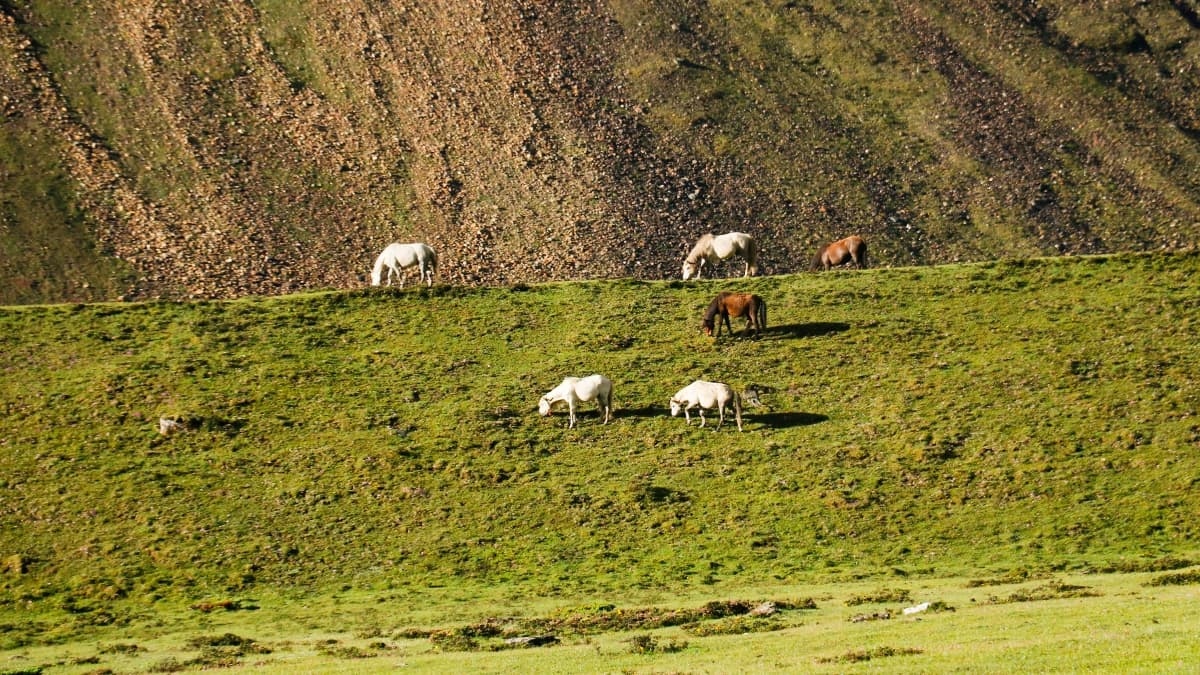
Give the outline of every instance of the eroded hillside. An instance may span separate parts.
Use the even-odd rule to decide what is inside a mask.
[[[101,1],[84,4],[16,0],[0,4],[0,302],[155,297],[218,297],[361,285],[377,249],[390,240],[426,239],[442,253],[442,279],[455,283],[503,283],[594,277],[659,278],[675,274],[691,240],[707,230],[741,229],[761,237],[767,274],[802,269],[818,241],[855,231],[870,239],[878,263],[907,264],[1031,255],[1192,246],[1200,229],[1200,124],[1195,103],[1200,59],[1196,4],[1188,0],[1092,3],[1042,2],[695,2],[664,0],[553,3],[296,1],[210,2]]]

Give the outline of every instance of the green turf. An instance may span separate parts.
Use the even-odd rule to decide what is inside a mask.
[[[956,575],[1152,570],[1155,560],[1196,554],[1200,350],[1194,341],[1200,256],[1192,253],[1018,261],[682,283],[616,280],[497,288],[373,290],[219,302],[43,306],[0,309],[0,453],[1,638],[9,648],[69,641],[209,605],[328,603],[332,594],[350,593],[388,603],[435,597],[436,615],[413,619],[418,625],[443,625],[481,597],[499,606],[531,597],[594,599],[661,593],[743,598],[754,585],[791,586],[883,578],[868,591]],[[746,430],[689,427],[666,411],[670,395],[697,377],[758,386],[765,408],[746,410]],[[699,314],[716,289],[750,289],[767,299],[769,331],[759,340],[704,338]],[[603,372],[614,381],[616,421],[602,426],[588,403],[572,431],[562,414],[538,418],[536,400],[565,376]],[[168,437],[156,431],[160,416],[180,417],[190,428]],[[331,631],[325,611],[311,623]]]

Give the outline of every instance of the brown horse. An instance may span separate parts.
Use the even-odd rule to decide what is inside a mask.
[[[833,267],[852,261],[860,270],[868,266],[867,252],[867,246],[861,237],[854,235],[826,245],[820,248],[813,260],[810,269],[815,271],[820,268],[826,271]]]
[[[709,305],[704,316],[702,325],[704,333],[712,337],[715,325],[716,335],[720,335],[722,321],[728,332],[732,334],[730,317],[745,317],[747,323],[742,335],[749,335],[750,329],[754,327],[754,335],[758,336],[766,327],[766,303],[760,296],[746,293],[720,292]]]

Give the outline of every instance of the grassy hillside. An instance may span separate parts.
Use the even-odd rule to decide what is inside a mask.
[[[1043,255],[1188,248],[1200,235],[1200,173],[1196,9],[1188,2],[1073,3],[1045,0],[947,2],[940,0],[766,2],[623,0],[554,3],[278,1],[163,3],[98,1],[88,4],[17,0],[0,5],[0,302],[229,297],[361,286],[374,254],[389,240],[426,239],[442,252],[444,278],[457,284],[522,283],[565,279],[674,277],[690,243],[705,230],[747,230],[764,240],[764,270],[781,274],[801,269],[818,242],[856,232],[868,238],[880,263],[896,266]]]
[[[501,288],[357,291],[221,302],[31,307],[0,312],[5,365],[0,381],[0,485],[7,495],[0,518],[4,602],[100,602],[121,598],[189,598],[259,588],[309,589],[495,585],[546,592],[694,586],[729,581],[821,579],[881,571],[945,574],[991,568],[1079,569],[1196,550],[1200,427],[1196,419],[1200,354],[1194,340],[1200,255],[1157,255],[1034,260],[697,283],[620,280]],[[746,430],[689,427],[666,412],[669,396],[697,377],[758,386],[765,408],[746,410]],[[562,415],[539,419],[535,401],[567,374],[605,373],[615,381],[616,422],[600,426],[589,408],[572,431]],[[698,332],[699,313],[714,291],[744,287],[768,299],[770,331],[760,340],[707,339]],[[159,416],[183,418],[185,433],[159,436]]]

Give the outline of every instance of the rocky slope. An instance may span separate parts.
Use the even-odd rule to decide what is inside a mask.
[[[761,238],[766,273],[803,270],[817,242],[857,231],[869,240],[879,264],[916,264],[1010,256],[1191,246],[1200,232],[1200,47],[1196,2],[939,1],[734,3],[677,0],[537,2],[196,1],[102,0],[79,4],[13,0],[0,5],[0,302],[162,297],[226,297],[362,285],[375,253],[390,240],[426,240],[441,252],[443,282],[505,283],[612,276],[673,277],[692,240],[704,231],[744,230]]]

